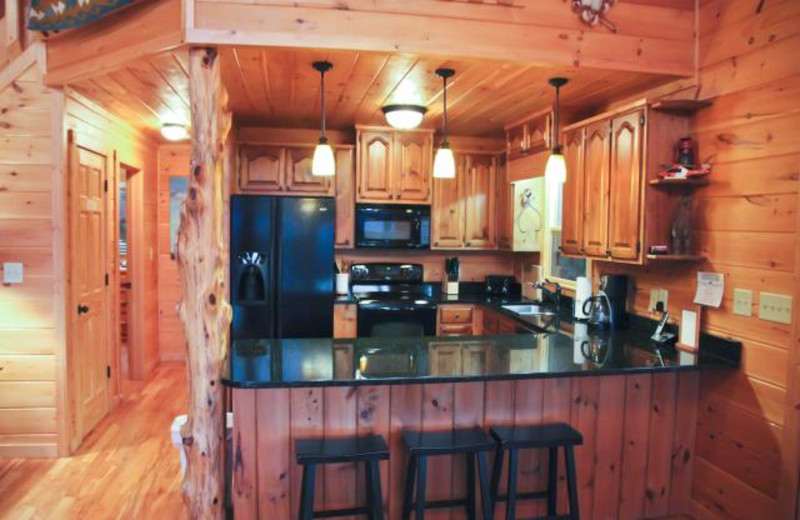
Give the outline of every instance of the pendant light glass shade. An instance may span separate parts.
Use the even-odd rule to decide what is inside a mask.
[[[319,143],[316,147],[313,158],[312,167],[312,175],[317,176],[334,176],[336,171],[334,155],[332,147],[327,142],[327,140],[320,139]]]
[[[566,166],[565,159],[559,146],[559,149],[554,149],[549,157],[546,165],[545,176],[547,181],[552,184],[563,184],[566,180]]]
[[[450,179],[455,178],[456,174],[456,170],[454,156],[449,144],[448,142],[443,142],[439,149],[437,150],[434,162],[433,171],[433,178]]]
[[[550,156],[546,165],[545,176],[548,183],[555,185],[564,184],[566,181],[567,171],[565,159],[563,153],[563,149],[559,142],[560,104],[560,88],[569,81],[565,78],[560,78],[556,77],[549,80],[550,85],[556,89],[556,98],[554,114],[554,145]]]
[[[382,108],[386,119],[390,126],[399,129],[412,129],[417,127],[421,124],[424,115],[426,111],[425,107],[417,105],[387,105]]]
[[[433,177],[441,179],[451,179],[456,177],[456,168],[454,156],[447,138],[447,80],[456,73],[453,69],[441,68],[436,70],[436,74],[443,79],[443,135],[441,144],[435,155],[433,173]]]
[[[336,170],[333,149],[328,143],[325,133],[325,83],[324,79],[325,73],[333,67],[331,63],[326,61],[313,62],[313,68],[320,73],[321,79],[321,136],[315,150],[312,163],[312,176],[326,177],[335,176]]]

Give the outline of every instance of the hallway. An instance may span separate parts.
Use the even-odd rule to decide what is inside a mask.
[[[180,465],[178,453],[170,442],[169,431],[172,418],[185,412],[186,392],[186,376],[184,363],[161,363],[152,379],[146,382],[124,382],[122,400],[115,410],[105,418],[73,457],[58,459],[0,459],[0,519],[44,519],[181,518],[186,515],[180,493]]]

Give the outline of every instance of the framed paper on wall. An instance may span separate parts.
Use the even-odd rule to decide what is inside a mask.
[[[534,252],[541,252],[545,227],[544,214],[544,208],[545,180],[543,176],[514,182],[513,221],[513,251]]]

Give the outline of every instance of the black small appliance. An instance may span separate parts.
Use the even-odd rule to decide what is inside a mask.
[[[494,299],[498,298],[507,299],[512,295],[513,287],[516,281],[514,277],[505,275],[487,275],[485,279],[485,296],[489,299]]]
[[[357,204],[355,212],[356,227],[355,231],[357,248],[409,249],[430,249],[430,206],[418,205],[372,204]]]
[[[601,275],[599,283],[599,290],[607,295],[610,318],[614,328],[626,328],[628,324],[627,302],[628,294],[628,277],[624,275]]]

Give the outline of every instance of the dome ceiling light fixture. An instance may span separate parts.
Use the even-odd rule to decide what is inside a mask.
[[[423,117],[427,110],[424,106],[411,104],[392,104],[381,107],[388,124],[394,128],[406,130],[416,128],[421,124]]]
[[[333,64],[328,61],[317,61],[312,64],[313,68],[320,73],[321,81],[321,135],[315,150],[312,163],[312,175],[329,177],[335,175],[335,161],[332,148],[328,142],[326,135],[325,90],[325,73],[333,68]]]
[[[447,68],[440,68],[436,70],[437,76],[441,77],[443,81],[443,134],[442,141],[438,150],[437,150],[434,162],[433,174],[433,178],[451,179],[456,177],[456,170],[454,156],[447,137],[447,79],[455,75],[455,70]]]
[[[549,80],[549,84],[555,88],[556,92],[554,115],[554,131],[553,135],[554,143],[551,154],[548,159],[545,172],[545,177],[547,181],[553,184],[565,184],[567,173],[565,159],[563,153],[563,148],[559,143],[560,95],[560,88],[568,82],[568,78],[558,77],[554,77]]]
[[[187,139],[189,136],[188,131],[185,125],[177,123],[163,123],[161,127],[161,133],[164,138],[170,141],[179,141]]]

